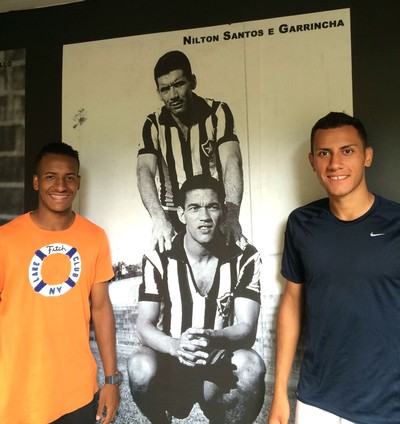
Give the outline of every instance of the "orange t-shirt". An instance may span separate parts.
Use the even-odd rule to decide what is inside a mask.
[[[94,284],[105,282],[113,278],[113,273],[108,242],[104,230],[78,215],[70,228],[64,231],[48,231],[38,228],[32,221],[28,213],[0,227],[0,422],[16,424],[46,424],[89,403],[97,390],[96,364],[89,345],[90,293]]]

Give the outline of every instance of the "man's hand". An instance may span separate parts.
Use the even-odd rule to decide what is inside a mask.
[[[153,225],[151,241],[151,248],[154,249],[158,246],[159,252],[161,253],[165,250],[170,250],[172,246],[172,239],[175,234],[175,232],[171,223],[164,214],[161,216],[153,219]]]
[[[209,355],[209,348],[210,342],[207,330],[195,328],[190,328],[181,335],[179,342],[179,346],[177,352],[179,361],[184,365],[191,367],[206,365]]]
[[[287,424],[290,416],[290,407],[287,395],[285,396],[274,396],[272,403],[268,420],[268,424]]]
[[[117,411],[120,399],[119,386],[111,384],[105,384],[102,388],[100,392],[99,401],[98,407],[96,415],[96,420],[98,423],[107,424],[111,423],[115,416]]]
[[[230,241],[234,242],[242,249],[244,249],[248,243],[247,239],[246,239],[242,233],[242,229],[237,216],[236,212],[230,212],[228,208],[228,211],[225,217],[220,226],[220,230],[224,236],[225,242],[228,245]]]

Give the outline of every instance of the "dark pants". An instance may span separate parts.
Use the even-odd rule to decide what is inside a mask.
[[[95,424],[96,420],[96,415],[98,403],[98,394],[96,394],[93,400],[88,404],[72,412],[66,414],[49,424]]]

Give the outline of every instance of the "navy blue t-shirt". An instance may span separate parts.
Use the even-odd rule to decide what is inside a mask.
[[[400,424],[400,205],[376,195],[373,206],[365,215],[353,221],[341,221],[330,212],[328,199],[322,199],[297,209],[290,214],[287,224],[281,274],[289,281],[305,284],[306,312],[306,346],[301,368],[298,389],[298,397],[300,401],[326,410],[348,420],[362,424]]]

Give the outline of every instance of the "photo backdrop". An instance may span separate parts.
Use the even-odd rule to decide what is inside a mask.
[[[333,109],[352,113],[350,9],[330,11],[198,29],[120,38],[64,46],[63,73],[63,139],[78,148],[81,154],[83,182],[77,206],[84,215],[106,228],[110,238],[114,261],[138,262],[150,236],[151,223],[138,195],[135,172],[137,149],[145,117],[161,105],[153,78],[153,68],[158,58],[168,50],[179,49],[188,55],[198,82],[196,94],[225,101],[232,109],[243,155],[245,188],[241,216],[244,232],[264,257],[279,254],[282,248],[282,230],[288,213],[295,207],[323,194],[308,164],[309,134],[312,125],[320,117]],[[281,289],[273,284],[267,290],[275,292]]]
[[[62,108],[62,139],[79,150],[82,163],[82,184],[75,208],[78,212],[104,228],[109,236],[117,278],[109,287],[117,317],[128,317],[127,322],[118,327],[118,346],[129,350],[135,343],[134,326],[141,257],[148,247],[151,231],[151,221],[140,199],[135,173],[137,150],[144,121],[147,115],[162,106],[153,79],[153,68],[159,57],[169,50],[181,50],[188,56],[198,83],[195,91],[198,95],[225,101],[232,110],[243,156],[244,190],[240,219],[244,233],[261,253],[263,262],[262,285],[262,310],[256,347],[267,363],[267,383],[271,385],[273,374],[274,317],[283,284],[279,271],[285,222],[292,209],[324,195],[308,163],[310,129],[317,119],[332,110],[352,113],[351,28],[349,8],[329,11],[194,29],[119,38],[65,45],[63,51]],[[266,405],[260,416],[260,422],[265,422],[271,391],[267,389]],[[140,413],[134,409],[130,413],[138,417]]]

